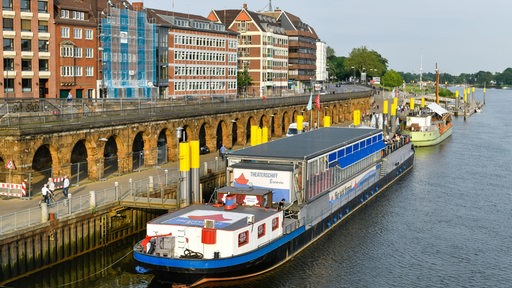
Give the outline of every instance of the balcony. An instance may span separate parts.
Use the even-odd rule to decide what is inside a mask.
[[[33,14],[32,12],[20,12],[20,15],[21,19],[28,19],[28,20],[32,19],[34,15]]]
[[[16,34],[16,31],[5,31],[4,29],[3,33],[3,37],[6,38],[15,38]]]
[[[2,17],[5,18],[14,18],[15,16],[15,11],[9,10],[3,10],[2,13]]]
[[[21,53],[21,57],[25,59],[29,59],[34,57],[34,52],[32,51],[22,51]]]
[[[39,59],[49,59],[51,55],[51,53],[49,52],[39,52],[38,55],[39,55]]]
[[[48,13],[38,13],[38,20],[43,20],[48,21],[50,18],[50,14]]]
[[[2,73],[4,74],[4,78],[12,79],[16,78],[17,72],[18,71],[13,71],[6,70]]]
[[[33,39],[33,32],[29,31],[22,31],[21,34],[21,38],[24,39]]]
[[[16,51],[5,51],[4,49],[3,54],[4,58],[15,58],[16,56]]]
[[[50,38],[50,33],[48,32],[39,32],[38,35],[39,39],[42,40],[49,40]]]
[[[51,75],[51,72],[49,71],[39,71],[39,78],[44,79],[49,79]]]
[[[22,78],[33,78],[34,76],[34,72],[32,71],[23,71],[21,72]]]

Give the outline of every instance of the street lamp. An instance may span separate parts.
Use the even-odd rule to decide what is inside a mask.
[[[351,68],[353,71],[353,81],[351,82],[355,83],[355,68],[353,65]]]

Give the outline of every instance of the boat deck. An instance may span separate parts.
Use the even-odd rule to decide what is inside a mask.
[[[265,219],[281,212],[274,209],[264,208],[252,206],[237,206],[237,208],[230,210],[225,210],[223,205],[218,207],[209,204],[203,205],[198,204],[186,207],[172,213],[166,214],[151,221],[147,224],[168,225],[173,225],[190,226],[203,227],[204,223],[206,219],[215,221],[215,228],[224,230],[233,231],[247,226],[249,220],[247,219],[254,217],[255,222]]]

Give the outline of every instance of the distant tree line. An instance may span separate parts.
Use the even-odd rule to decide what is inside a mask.
[[[382,85],[389,87],[393,87],[400,86],[405,80],[405,83],[415,83],[419,82],[420,75],[415,73],[393,71],[388,69],[388,60],[374,50],[370,50],[363,45],[362,47],[353,49],[347,57],[341,56],[336,56],[333,48],[327,47],[327,64],[328,74],[331,81],[345,81],[357,79],[361,79],[362,73],[365,73],[369,80],[374,77],[381,77]],[[474,86],[480,86],[495,87],[512,85],[512,68],[508,68],[501,72],[492,73],[487,71],[480,71],[476,73],[462,73],[457,76],[452,75],[448,73],[440,73],[440,84],[466,84]],[[435,83],[435,73],[422,73],[422,81],[426,82],[430,81]]]

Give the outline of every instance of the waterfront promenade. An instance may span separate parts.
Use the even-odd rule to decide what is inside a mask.
[[[111,202],[115,202],[116,184],[119,194],[125,196],[133,193],[133,190],[140,195],[147,191],[149,180],[152,176],[155,186],[160,186],[167,185],[172,186],[177,184],[179,175],[178,163],[174,162],[169,162],[160,166],[152,167],[144,167],[138,171],[118,176],[113,176],[97,181],[86,180],[74,185],[72,184],[69,190],[71,197],[73,209],[71,211],[65,204],[64,197],[60,188],[54,192],[57,203],[48,208],[48,212],[56,215],[57,219],[61,215],[66,215],[75,212],[89,209],[90,192],[93,191],[97,192],[96,201]],[[41,223],[42,214],[39,203],[42,198],[40,191],[32,191],[32,197],[26,198],[0,196],[0,236],[10,232],[29,227],[35,224]],[[217,151],[213,151],[210,153],[201,155],[201,169],[216,172],[223,172],[225,169],[224,163],[220,158]],[[207,174],[205,170],[201,175]],[[233,147],[237,149],[242,147]]]

